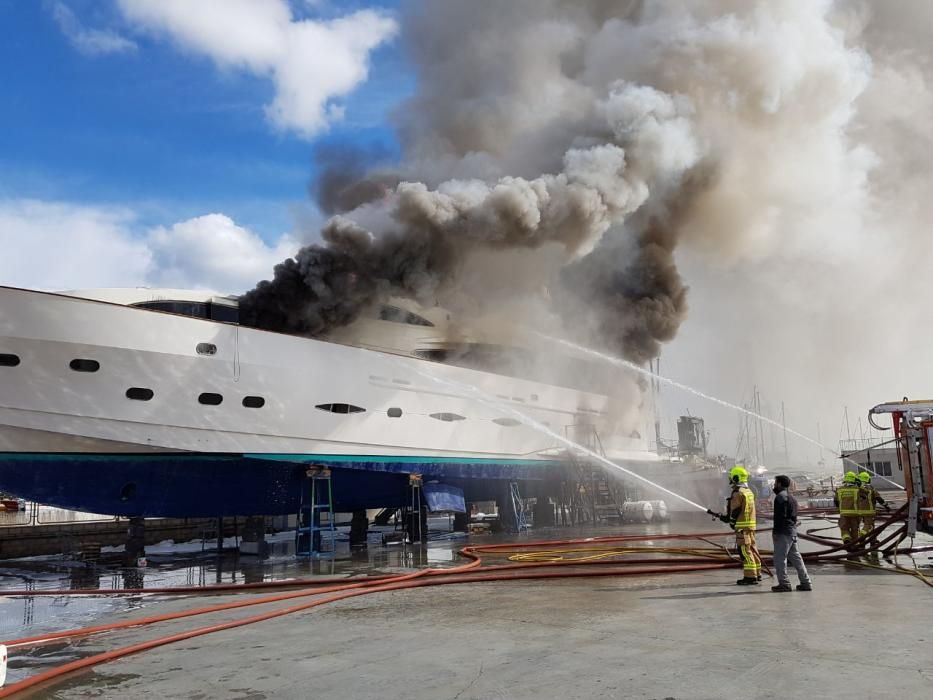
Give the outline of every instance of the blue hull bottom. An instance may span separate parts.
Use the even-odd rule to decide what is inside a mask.
[[[26,499],[62,508],[112,515],[155,517],[209,517],[243,515],[271,515],[296,513],[307,467],[312,464],[331,467],[334,509],[339,512],[382,507],[401,507],[409,503],[408,474],[419,473],[428,481],[434,479],[463,488],[467,501],[492,500],[503,493],[503,480],[527,481],[545,479],[557,463],[537,460],[500,460],[327,455],[205,454],[180,453],[172,454],[0,453],[0,490]]]

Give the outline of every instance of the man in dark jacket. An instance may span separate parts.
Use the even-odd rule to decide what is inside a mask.
[[[798,505],[796,499],[789,493],[790,479],[784,475],[777,475],[773,488],[775,495],[773,510],[774,517],[772,533],[774,553],[774,562],[778,585],[772,587],[772,592],[788,592],[793,591],[787,571],[788,560],[796,570],[799,581],[797,591],[812,591],[810,578],[798,549],[796,529]]]

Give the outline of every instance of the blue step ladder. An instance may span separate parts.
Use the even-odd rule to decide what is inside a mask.
[[[295,551],[297,557],[313,557],[325,555],[334,556],[336,548],[336,537],[330,469],[320,466],[312,466],[307,469],[305,482],[302,486],[295,535]],[[323,532],[329,532],[331,549],[327,552],[323,548]],[[328,515],[326,523],[322,525],[322,518],[324,514]]]

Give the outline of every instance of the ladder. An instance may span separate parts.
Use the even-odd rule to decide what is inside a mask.
[[[295,535],[295,556],[304,557],[319,556],[326,553],[331,555],[335,553],[336,545],[332,490],[330,469],[320,466],[312,466],[307,469],[305,482],[302,486]],[[331,547],[329,552],[323,551],[322,532],[329,532]],[[327,523],[322,525],[322,516],[325,512],[327,516]]]
[[[525,507],[519,489],[518,483],[513,481],[509,483],[510,491],[510,497],[516,532],[520,533],[528,528],[525,516]]]

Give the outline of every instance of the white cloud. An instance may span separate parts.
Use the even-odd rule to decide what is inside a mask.
[[[208,56],[220,67],[243,70],[271,79],[275,86],[275,98],[266,108],[267,117],[275,127],[310,138],[342,116],[342,107],[333,100],[346,95],[367,78],[370,51],[394,36],[398,27],[394,19],[380,12],[363,10],[332,20],[295,19],[287,0],[118,0],[118,4],[127,20],[139,29],[169,36],[182,48]]]
[[[271,247],[255,234],[237,224],[226,215],[214,213],[194,218],[167,227],[158,227],[148,233],[147,242],[152,258],[147,278],[151,284],[167,287],[186,287],[195,286],[228,291],[243,291],[262,279],[270,277],[273,266],[298,251],[298,243],[289,236],[283,236]]]
[[[129,234],[134,217],[131,211],[115,207],[102,208],[33,200],[0,200],[0,275],[0,283],[5,285],[46,289],[64,289],[80,287],[133,286],[144,280],[151,256],[145,244]]]
[[[84,27],[71,9],[62,2],[56,2],[49,6],[52,17],[62,32],[76,49],[82,53],[89,55],[99,55],[132,51],[137,48],[136,43],[109,30],[92,29]]]
[[[290,235],[284,235],[271,247],[255,234],[222,214],[209,214],[169,225],[146,229],[139,226],[134,211],[123,207],[75,205],[70,203],[15,199],[0,201],[0,281],[3,285],[52,290],[101,287],[150,286],[204,288],[233,293],[244,291],[271,274],[273,265],[295,253],[299,245]]]

